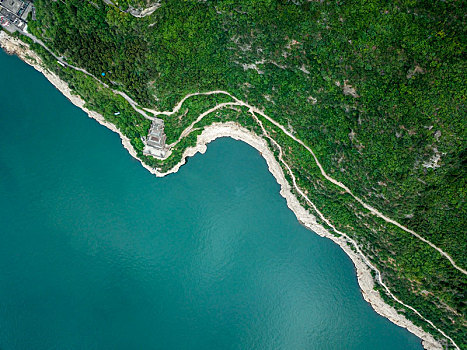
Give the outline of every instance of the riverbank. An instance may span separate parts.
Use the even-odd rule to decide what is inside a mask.
[[[335,237],[322,226],[317,223],[315,217],[307,212],[300,204],[297,199],[292,193],[280,165],[269,148],[265,140],[235,123],[225,123],[223,124],[214,124],[207,127],[198,138],[196,146],[185,150],[182,160],[171,170],[165,173],[159,173],[153,169],[143,164],[150,171],[157,176],[164,176],[171,173],[175,173],[185,163],[187,158],[199,152],[204,153],[207,148],[207,144],[220,137],[231,137],[245,142],[259,151],[265,159],[271,172],[281,187],[281,195],[287,200],[287,204],[301,222],[307,227],[321,236],[328,237],[341,246],[350,257],[355,265],[359,284],[365,300],[369,302],[378,313],[412,332],[423,340],[423,344],[426,349],[438,349],[442,348],[430,335],[414,325],[403,316],[398,314],[395,309],[384,303],[378,292],[373,289],[374,282],[369,269],[360,256],[351,250],[344,239]],[[118,131],[115,126],[105,121],[101,115],[84,107],[85,102],[78,96],[73,95],[67,84],[42,67],[40,58],[24,44],[17,39],[9,37],[6,33],[0,31],[0,44],[8,52],[17,55],[26,62],[45,75],[48,80],[58,89],[74,104],[85,111],[91,118],[95,119],[101,124],[116,132],[120,135],[123,144],[133,157],[137,158],[136,153],[131,146],[129,140]]]

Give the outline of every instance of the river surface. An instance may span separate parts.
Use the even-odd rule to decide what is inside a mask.
[[[279,187],[258,152],[244,143],[224,138],[211,143],[206,154],[194,156],[177,174],[159,179],[149,173],[121,147],[119,136],[96,123],[61,95],[42,75],[16,58],[0,53],[0,349],[204,349],[421,349],[420,339],[375,313],[362,298],[352,262],[336,244],[302,227],[279,194]]]

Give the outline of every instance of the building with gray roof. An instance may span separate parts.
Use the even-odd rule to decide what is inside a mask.
[[[166,136],[164,132],[164,121],[156,117],[152,122],[148,135],[145,141],[145,147],[142,154],[153,156],[159,158],[165,158],[167,151],[166,140]]]
[[[29,13],[33,10],[33,6],[32,2],[24,0],[0,0],[0,25],[6,30],[10,32],[14,32],[18,30],[23,32],[27,30],[27,20]]]

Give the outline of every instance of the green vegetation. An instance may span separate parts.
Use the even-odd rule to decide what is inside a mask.
[[[150,17],[136,18],[102,2],[36,0],[37,21],[30,23],[29,30],[60,55],[97,76],[105,72],[104,82],[127,93],[144,107],[170,111],[183,96],[196,91],[225,90],[259,108],[290,130],[313,149],[328,174],[347,185],[356,195],[385,214],[412,229],[450,254],[459,266],[467,269],[466,208],[466,142],[465,25],[461,2],[417,0],[332,2],[251,0],[188,1],[166,0]],[[269,132],[282,147],[301,188],[334,225],[357,241],[364,252],[383,273],[383,278],[397,297],[418,310],[454,339],[461,348],[467,348],[466,301],[467,279],[436,251],[408,233],[373,216],[352,198],[323,178],[310,154],[301,146],[275,127],[260,117]],[[151,166],[167,170],[179,161],[185,148],[195,144],[202,127],[212,122],[234,120],[256,132],[262,133],[244,108],[225,108],[212,113],[196,125],[197,129],[175,147],[170,157],[164,162],[142,155],[141,137],[146,135],[150,122],[136,113],[126,101],[83,74],[59,67],[40,46],[34,46],[50,67],[87,101],[87,107],[101,113],[130,139],[140,158]],[[226,95],[193,97],[187,100],[176,115],[164,116],[169,144],[201,114],[219,103],[231,101]],[[418,317],[407,311],[408,318],[422,325]]]
[[[176,141],[180,136],[182,131],[195,121],[202,113],[222,103],[233,102],[233,101],[228,95],[209,95],[207,96],[194,96],[188,99],[177,113],[169,116],[164,116],[165,130],[167,138],[167,144],[170,144]]]
[[[154,4],[158,2],[157,0],[110,0],[112,1],[114,5],[121,7],[122,9],[126,9],[129,7],[127,6],[132,6],[136,8],[153,5]]]

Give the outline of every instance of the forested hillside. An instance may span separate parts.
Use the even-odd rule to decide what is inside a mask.
[[[467,269],[466,198],[466,123],[465,4],[461,1],[327,1],[319,2],[301,1],[249,0],[189,1],[167,0],[150,16],[138,19],[104,2],[36,0],[37,21],[30,21],[30,31],[70,62],[86,69],[113,87],[126,92],[143,106],[163,110],[171,109],[184,95],[192,92],[222,89],[263,110],[313,149],[328,174],[348,186],[354,193],[386,215],[413,230],[447,252],[461,268]],[[356,239],[373,262],[384,271],[384,278],[398,297],[418,309],[465,348],[466,344],[466,276],[455,269],[433,249],[400,229],[368,214],[359,204],[323,180],[312,158],[273,126],[267,126],[278,142],[288,150],[286,157],[309,196],[335,225]],[[92,108],[102,113],[128,135],[141,156],[141,140],[150,124],[129,109],[118,118],[112,115],[116,107],[123,110],[124,101],[105,91],[89,78],[79,76],[49,60],[49,64],[87,100]],[[188,102],[181,115],[166,118],[168,138],[174,141],[197,114],[210,108],[216,100],[199,98]],[[235,120],[256,130],[251,119],[241,111],[227,110],[202,122]],[[165,164],[150,158],[143,158],[152,166],[167,168],[174,164],[186,146],[195,142],[196,134],[192,134]],[[406,311],[409,318],[421,324],[417,317]],[[147,1],[132,1],[133,5],[142,5]]]

